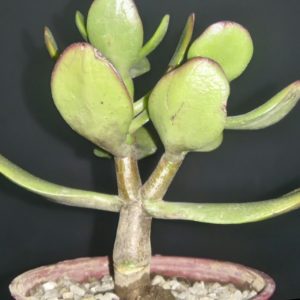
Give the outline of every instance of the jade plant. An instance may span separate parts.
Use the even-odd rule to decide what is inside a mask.
[[[228,116],[226,107],[230,92],[230,82],[240,76],[250,62],[253,52],[253,45],[250,33],[242,26],[232,21],[222,21],[209,26],[195,41],[191,42],[195,19],[194,14],[189,16],[174,54],[169,63],[164,75],[153,88],[143,98],[135,100],[133,79],[151,70],[151,66],[147,56],[156,49],[166,34],[169,23],[169,15],[164,17],[152,37],[145,44],[143,40],[143,25],[133,0],[94,0],[86,18],[77,10],[75,19],[77,27],[84,40],[71,45],[61,53],[50,30],[45,28],[45,42],[49,53],[55,62],[51,83],[51,88],[54,102],[60,114],[72,129],[95,145],[94,154],[102,158],[114,158],[118,189],[116,196],[70,188],[47,182],[28,173],[0,155],[0,173],[22,187],[61,204],[116,212],[120,214],[113,254],[114,277],[117,291],[125,299],[133,299],[145,293],[150,283],[151,244],[150,239],[151,222],[153,218],[186,220],[217,224],[237,224],[259,221],[282,214],[300,207],[300,190],[296,190],[279,198],[259,202],[243,203],[182,203],[165,201],[164,196],[188,152],[210,152],[221,146],[224,130],[252,130],[261,129],[274,124],[286,116],[296,104],[300,97],[300,80],[292,83],[256,109],[242,115]],[[161,140],[165,151],[149,179],[142,183],[139,175],[138,160],[155,153],[157,148],[155,140],[146,125],[151,121]]]

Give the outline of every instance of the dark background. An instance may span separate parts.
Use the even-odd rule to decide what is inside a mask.
[[[79,9],[86,13],[91,1],[75,0],[16,0],[0,1],[0,35],[1,39],[0,56],[1,99],[0,120],[0,152],[16,163],[40,177],[63,185],[112,193],[116,193],[116,185],[113,162],[93,157],[91,144],[73,132],[61,119],[51,100],[49,82],[52,64],[43,45],[42,33],[45,23],[53,30],[61,49],[80,38],[73,23],[75,9]],[[236,21],[248,28],[254,40],[255,52],[252,62],[244,75],[232,83],[232,92],[228,109],[230,114],[244,113],[256,107],[293,81],[299,79],[300,71],[299,57],[300,51],[299,24],[300,0],[159,0],[136,0],[144,23],[146,39],[150,36],[164,14],[169,12],[172,18],[169,33],[159,49],[151,56],[152,72],[138,79],[137,97],[149,90],[163,73],[170,58],[188,14],[193,11],[197,14],[196,35],[213,22],[225,19]],[[261,200],[279,196],[300,186],[300,104],[282,122],[265,130],[249,132],[226,131],[224,142],[218,150],[207,154],[195,153],[189,154],[166,198],[170,200],[197,202],[206,201],[229,202]],[[70,258],[111,254],[118,218],[117,214],[64,207],[51,203],[18,187],[1,177],[0,182],[0,292],[2,300],[9,299],[7,285],[13,277],[28,269]],[[299,210],[286,215],[259,223],[236,226],[218,226],[188,222],[155,220],[153,227],[153,253],[158,254],[205,257],[232,261],[248,265],[264,271],[274,278],[278,286],[274,299],[282,300],[300,298],[300,219]],[[149,175],[159,157],[159,153],[140,162],[144,179]]]

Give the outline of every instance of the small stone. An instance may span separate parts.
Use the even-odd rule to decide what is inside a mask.
[[[164,284],[165,280],[162,276],[158,275],[156,275],[152,280],[151,284],[154,285],[158,285],[160,286]]]
[[[57,283],[52,281],[48,281],[50,282],[47,282],[42,285],[43,289],[45,292],[53,289],[57,287]]]
[[[82,300],[95,300],[95,297],[92,295],[87,295],[83,297]]]
[[[86,292],[85,291],[84,289],[80,288],[80,287],[75,285],[71,285],[70,287],[70,291],[76,296],[76,295],[79,296],[84,296]]]
[[[62,298],[65,299],[72,299],[74,295],[73,294],[72,292],[65,292],[62,294]]]
[[[105,293],[103,300],[118,300],[120,299],[116,294],[112,293]]]

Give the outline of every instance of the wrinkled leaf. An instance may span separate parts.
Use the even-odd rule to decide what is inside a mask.
[[[297,103],[300,98],[300,81],[296,81],[281,91],[268,101],[262,105],[255,109],[247,113],[241,115],[229,117],[227,118],[225,128],[227,129],[248,130],[259,129],[267,127],[272,125],[276,123],[286,116],[294,107]]]
[[[219,224],[240,224],[260,221],[274,217],[300,208],[300,189],[276,199],[256,202],[242,203],[187,203],[158,201],[145,201],[144,206],[148,213],[152,216],[157,218],[166,219],[187,220],[206,223]]]
[[[75,18],[75,22],[78,30],[81,35],[85,41],[88,41],[88,36],[86,27],[85,23],[85,19],[83,15],[80,11],[76,11]]]
[[[178,44],[174,54],[169,64],[169,70],[173,69],[179,65],[183,60],[192,37],[194,28],[195,20],[195,14],[191,14],[188,18],[186,24],[182,33]]]
[[[104,194],[76,189],[66,187],[51,183],[32,175],[11,162],[1,155],[0,156],[0,174],[1,174],[16,184],[34,193],[45,197],[55,202],[71,206],[99,209],[110,211],[118,212],[121,206],[121,202],[118,196]]]
[[[229,85],[225,75],[219,66],[214,62],[208,59],[196,58],[189,61],[182,66],[170,72],[161,79],[152,92],[148,103],[149,115],[167,151],[174,153],[179,153],[189,151],[203,151],[221,135],[224,128],[226,116],[226,105],[229,92]]]
[[[90,45],[85,43],[76,43],[67,48],[58,61],[53,72],[51,85],[54,102],[65,121],[78,133],[85,137],[100,147],[117,156],[126,154],[127,149],[124,144],[126,140],[127,133],[133,116],[133,110],[132,101],[123,83],[118,74],[110,63],[94,48]]]
[[[87,21],[87,29],[90,42],[106,57],[111,61],[122,75],[127,72],[137,59],[143,44],[143,29],[141,20],[134,2],[133,0],[94,0],[89,11]]]
[[[210,26],[194,41],[189,50],[188,55],[189,59],[197,56],[209,58],[219,63],[224,70],[227,77],[230,81],[241,75],[251,60],[253,53],[253,45],[251,37],[248,31],[240,25],[236,23],[228,21],[222,21],[214,24]]]
[[[44,30],[44,41],[49,54],[51,58],[55,59],[58,57],[59,53],[58,49],[57,44],[52,33],[48,27],[45,27]]]
[[[147,58],[143,58],[132,66],[129,71],[131,78],[135,78],[140,76],[150,71],[151,67],[149,60]]]
[[[142,48],[139,54],[140,58],[141,56],[142,58],[147,56],[156,49],[161,42],[165,36],[167,32],[169,24],[170,17],[169,15],[165,15],[162,20],[152,37],[149,40]]]
[[[134,143],[135,147],[135,154],[137,159],[142,159],[155,153],[157,149],[156,143],[155,142],[152,136],[146,128],[143,127],[139,129],[133,134]]]

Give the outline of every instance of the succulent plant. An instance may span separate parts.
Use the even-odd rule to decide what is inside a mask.
[[[290,112],[300,98],[300,81],[295,81],[259,107],[243,115],[227,116],[227,103],[230,93],[230,82],[242,74],[253,56],[253,43],[249,33],[242,25],[228,21],[221,21],[210,26],[191,44],[195,18],[193,14],[189,16],[177,47],[164,76],[158,82],[145,96],[137,101],[134,96],[134,78],[150,71],[151,66],[147,57],[163,40],[169,26],[169,15],[164,17],[152,37],[144,45],[143,36],[143,25],[133,0],[94,0],[86,18],[78,10],[75,15],[75,23],[84,40],[71,45],[61,53],[49,28],[45,27],[44,38],[49,54],[56,61],[52,75],[51,88],[54,102],[59,112],[70,127],[95,145],[94,155],[104,158],[114,158],[118,185],[118,195],[110,195],[70,188],[47,182],[28,173],[0,155],[0,173],[22,187],[56,202],[67,205],[118,212],[120,216],[113,256],[115,280],[118,292],[128,300],[143,294],[149,284],[151,252],[150,233],[152,218],[189,220],[219,224],[238,224],[263,220],[296,209],[300,207],[300,190],[296,190],[279,198],[259,202],[241,203],[178,203],[162,200],[188,152],[207,152],[218,148],[222,144],[224,130],[248,130],[265,128],[278,122]],[[148,180],[142,185],[137,161],[156,152],[157,145],[150,132],[145,126],[151,120],[165,148],[165,152]]]

